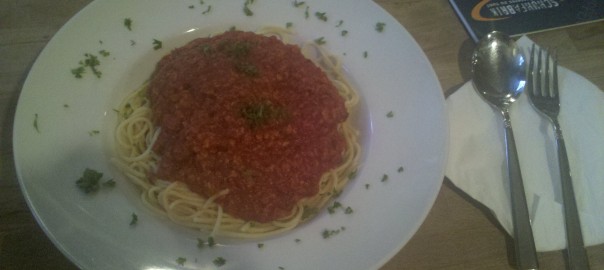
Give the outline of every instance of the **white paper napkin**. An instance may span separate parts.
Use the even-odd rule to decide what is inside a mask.
[[[501,114],[482,99],[469,81],[447,99],[447,105],[450,127],[450,152],[445,175],[458,187],[472,197],[491,209],[498,220],[508,233],[513,232],[504,146],[504,130]],[[604,243],[604,92],[584,78],[565,68],[559,67],[559,77],[561,108],[559,119],[565,140],[582,227],[585,244],[589,246]],[[551,123],[533,109],[526,95],[522,94],[518,101],[513,104],[510,112],[533,229],[537,251],[547,251],[564,249],[566,244],[556,145]],[[518,42],[527,56],[533,41],[523,36]]]

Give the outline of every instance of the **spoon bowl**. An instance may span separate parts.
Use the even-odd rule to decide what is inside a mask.
[[[520,50],[513,40],[506,35],[500,32],[491,32],[479,41],[472,57],[472,68],[474,89],[491,104],[501,109],[501,106],[510,106],[523,91],[526,80],[525,63],[525,59]]]
[[[500,32],[491,32],[481,39],[477,45],[472,58],[473,85],[477,92],[489,103],[500,111],[503,117],[508,174],[510,189],[511,208],[512,212],[514,246],[517,269],[538,269],[538,263],[533,235],[528,210],[519,161],[515,144],[509,112],[509,108],[522,92],[526,81],[526,70],[524,58],[515,42],[506,35]]]

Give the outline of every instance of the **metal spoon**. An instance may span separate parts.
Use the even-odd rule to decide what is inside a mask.
[[[509,113],[509,107],[523,91],[526,80],[525,60],[519,49],[513,40],[501,32],[491,32],[482,38],[477,45],[472,57],[473,84],[478,93],[489,103],[502,113],[505,130],[507,166],[510,185],[512,214],[514,233],[515,256],[518,269],[538,269],[538,263],[534,240],[530,222],[523,183]]]

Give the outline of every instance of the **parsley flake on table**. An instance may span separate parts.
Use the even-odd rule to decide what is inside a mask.
[[[352,214],[354,212],[352,208],[351,207],[347,207],[344,212],[346,214]]]
[[[382,22],[378,22],[377,24],[376,22],[375,29],[378,32],[383,32],[386,24]]]
[[[344,21],[343,20],[339,20],[335,27],[339,27],[343,25]]]
[[[260,250],[261,249],[264,247],[264,243],[258,243],[257,246]]]
[[[292,27],[293,25],[293,23],[291,22],[287,22],[286,24],[286,28],[288,28],[288,29]]]
[[[310,7],[306,6],[305,11],[305,19],[308,19],[310,15],[309,14],[309,8]]]
[[[368,51],[364,51],[363,53],[363,57],[366,58],[368,57]]]
[[[394,116],[394,112],[392,111],[390,111],[385,115],[389,118],[393,118]]]
[[[341,36],[347,36],[348,32],[347,30],[342,30],[341,32]]]
[[[153,39],[153,48],[154,50],[158,50],[162,48],[163,45],[162,42],[156,39]]]
[[[386,182],[388,180],[389,176],[386,174],[384,174],[381,179],[381,182]]]
[[[222,257],[218,257],[214,259],[213,262],[215,266],[220,267],[226,264],[226,260]]]
[[[176,259],[176,263],[181,266],[184,266],[185,262],[186,264],[187,259],[183,257],[179,257]]]
[[[129,18],[125,18],[123,22],[125,27],[130,31],[132,31],[132,20]]]
[[[92,136],[100,134],[100,131],[98,130],[92,130],[87,133],[91,136]]]
[[[402,173],[404,171],[404,167],[402,166],[400,166],[397,171],[397,172]]]

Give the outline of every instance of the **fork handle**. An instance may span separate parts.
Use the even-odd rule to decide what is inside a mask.
[[[516,267],[523,270],[534,269],[538,269],[538,260],[530,221],[525,193],[514,136],[508,111],[504,109],[502,112],[504,120],[505,132],[507,165],[510,185],[512,214],[513,227],[514,231],[514,246],[516,262]]]
[[[572,181],[567,153],[563,136],[558,121],[554,119],[554,128],[558,154],[558,158],[561,181],[561,185],[565,223],[567,242],[567,257],[569,269],[578,270],[589,269],[589,263],[584,245],[579,216]]]

